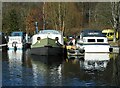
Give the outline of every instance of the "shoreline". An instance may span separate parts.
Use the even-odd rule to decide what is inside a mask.
[[[120,39],[119,41],[113,42],[114,41],[109,41],[109,43],[111,46],[120,47]]]

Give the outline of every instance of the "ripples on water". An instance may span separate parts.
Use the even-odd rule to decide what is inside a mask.
[[[116,69],[115,65],[114,64],[115,60],[113,60],[119,57],[117,57],[118,55],[117,54],[109,55],[111,54],[91,53],[92,54],[86,53],[84,57],[79,57],[79,59],[74,57],[70,58],[54,57],[50,56],[52,57],[41,56],[29,55],[29,50],[28,50],[24,52],[20,51],[15,52],[13,51],[9,51],[6,53],[3,52],[2,55],[2,85],[5,86],[118,86],[120,81],[117,80],[115,75],[114,72]]]

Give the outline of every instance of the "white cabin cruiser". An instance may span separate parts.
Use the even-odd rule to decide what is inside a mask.
[[[18,32],[12,32],[10,37],[9,35],[9,40],[7,45],[8,45],[9,50],[22,50],[25,46],[26,42],[25,35],[26,37],[26,33],[24,32],[16,31]]]
[[[82,31],[80,35],[80,39],[78,40],[76,44],[78,50],[79,49],[84,49],[86,53],[87,52],[93,52],[91,53],[96,52],[112,52],[112,48],[110,46],[108,42],[108,39],[103,35],[101,31],[97,30],[86,30]]]

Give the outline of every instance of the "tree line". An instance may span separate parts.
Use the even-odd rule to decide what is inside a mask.
[[[78,35],[81,29],[82,30],[87,28],[94,29],[99,29],[101,30],[107,28],[112,28],[116,30],[114,31],[118,31],[120,27],[120,2],[3,2],[2,5],[2,31],[6,33],[9,33],[13,31],[25,31],[28,33],[33,34],[35,30],[35,22],[38,22],[38,26],[39,30],[48,29],[53,29],[60,30],[66,35]]]

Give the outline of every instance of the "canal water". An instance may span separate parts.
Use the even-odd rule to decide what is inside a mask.
[[[51,56],[51,57],[44,56],[40,56],[30,55],[29,52],[30,51],[29,49],[25,51],[24,52],[19,50],[15,52],[14,51],[10,51],[4,52],[2,54],[2,59],[1,57],[2,63],[2,86],[82,86],[86,87],[93,86],[120,86],[120,65],[118,64],[117,64],[120,58],[119,54],[99,53],[85,53],[85,55],[84,56],[76,57],[69,56],[68,58],[56,57]]]

